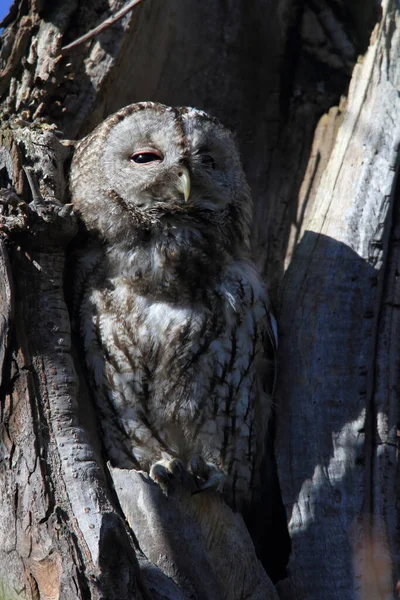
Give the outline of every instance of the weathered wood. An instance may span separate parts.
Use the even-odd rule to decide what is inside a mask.
[[[373,34],[368,52],[354,69],[347,102],[332,153],[316,190],[312,206],[298,207],[305,212],[292,259],[284,279],[282,297],[280,363],[290,366],[290,379],[282,371],[278,388],[278,426],[276,447],[281,485],[291,533],[290,586],[282,586],[284,598],[347,599],[366,598],[365,574],[375,572],[375,590],[380,589],[380,598],[393,598],[398,566],[398,511],[396,507],[397,394],[392,373],[398,352],[397,332],[396,279],[398,198],[395,193],[400,133],[400,98],[400,34],[397,2],[385,1],[382,5],[383,15]],[[379,555],[385,546],[390,548],[394,579],[387,590],[387,569],[378,569]],[[368,546],[373,551],[363,553],[359,548]]]
[[[277,594],[256,556],[253,544],[241,516],[233,513],[225,503],[219,493],[193,494],[194,482],[189,480],[175,487],[167,495],[143,473],[110,467],[115,489],[122,509],[146,556],[178,584],[188,598],[194,597],[203,600],[218,598],[229,600],[278,600]]]
[[[7,351],[10,341],[11,322],[13,317],[14,307],[13,287],[8,254],[3,243],[0,243],[0,279],[1,283],[0,290],[0,388],[3,376],[2,371],[5,361]]]

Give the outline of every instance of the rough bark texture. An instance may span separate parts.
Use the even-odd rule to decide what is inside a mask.
[[[278,424],[276,452],[292,542],[292,553],[290,562],[291,588],[284,598],[391,598],[398,575],[398,517],[396,506],[398,393],[395,373],[398,356],[398,304],[396,300],[396,276],[398,224],[398,199],[395,186],[398,167],[399,122],[400,48],[399,14],[394,3],[384,2],[381,22],[374,30],[368,51],[354,68],[348,97],[332,153],[314,192],[313,204],[298,207],[304,214],[296,248],[283,282],[281,313],[282,338],[280,364],[290,366],[290,381],[282,368],[278,393]],[[393,582],[389,566],[383,564],[391,555],[393,562]]]
[[[0,530],[0,596],[38,599],[115,598],[207,599],[276,598],[276,592],[259,564],[242,520],[211,494],[194,499],[184,489],[175,497],[166,498],[146,477],[105,467],[79,351],[72,339],[63,286],[66,247],[74,231],[74,219],[56,203],[65,202],[63,164],[68,168],[68,149],[57,138],[80,138],[113,111],[132,102],[151,99],[174,105],[192,105],[210,111],[235,130],[254,198],[253,250],[267,279],[278,311],[281,333],[275,451],[292,546],[287,578],[288,541],[277,477],[268,478],[269,501],[252,516],[262,535],[261,557],[275,580],[281,599],[392,598],[399,573],[399,538],[396,506],[399,334],[398,311],[398,206],[395,190],[399,138],[399,18],[396,0],[383,0],[379,14],[374,0],[217,0],[144,0],[122,19],[89,41],[64,53],[61,49],[123,6],[122,0],[35,1],[16,0],[5,23],[1,49],[0,110],[2,116],[0,170],[2,187],[12,180],[17,193],[28,202],[31,196],[22,167],[31,166],[47,204],[36,201],[31,211],[8,203],[2,222],[13,229],[10,266],[6,246],[0,246],[0,357],[1,361]]]

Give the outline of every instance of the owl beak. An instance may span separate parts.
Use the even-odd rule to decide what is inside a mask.
[[[189,172],[187,168],[183,166],[180,166],[178,174],[178,190],[183,193],[185,202],[187,202],[189,198],[191,189],[191,184]]]

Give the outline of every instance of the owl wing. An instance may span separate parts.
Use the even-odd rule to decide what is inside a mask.
[[[285,511],[283,506],[278,477],[274,451],[275,419],[272,412],[271,416],[272,403],[270,401],[269,410],[268,430],[266,435],[263,458],[259,467],[261,476],[251,504],[244,509],[243,516],[254,543],[257,555],[268,572],[278,572],[282,564],[286,564],[290,549],[290,539],[288,534]],[[274,392],[277,375],[277,362],[278,332],[277,323],[268,302],[265,306],[265,317],[263,321],[262,336],[262,363],[259,367],[260,383],[265,400],[271,399]],[[279,540],[278,545],[265,544],[265,539]]]
[[[269,304],[265,308],[266,311],[262,336],[262,345],[263,349],[262,364],[260,371],[262,374],[262,386],[264,393],[270,397],[273,395],[275,388],[277,373],[277,361],[278,333],[277,322]]]

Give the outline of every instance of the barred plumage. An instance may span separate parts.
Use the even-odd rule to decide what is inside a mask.
[[[172,108],[151,102],[128,106],[106,120],[78,145],[71,168],[71,189],[73,204],[90,234],[77,264],[77,312],[89,372],[101,419],[104,444],[110,460],[115,466],[147,470],[159,481],[170,459],[179,458],[185,467],[196,470],[199,464],[204,479],[204,460],[209,466],[210,482],[218,472],[224,473],[224,494],[231,506],[240,507],[250,500],[257,487],[271,405],[275,337],[268,299],[249,254],[250,195],[231,133],[216,120],[193,108]]]

